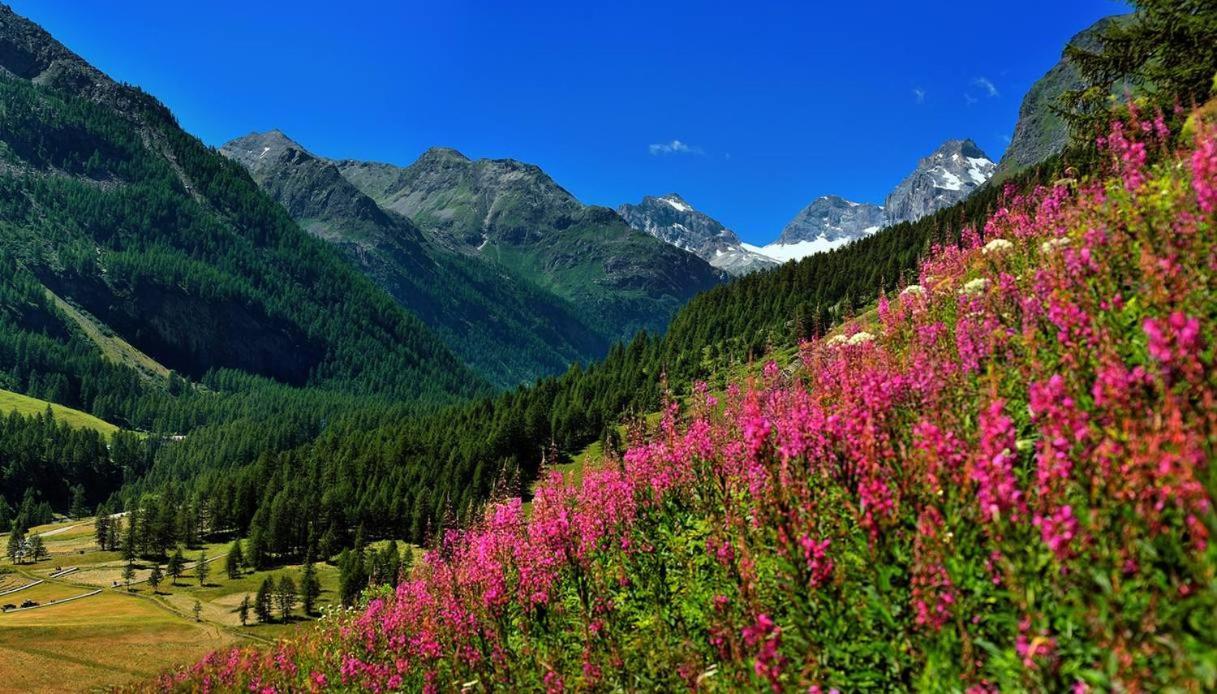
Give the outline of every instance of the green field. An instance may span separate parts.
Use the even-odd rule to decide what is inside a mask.
[[[120,429],[116,426],[84,412],[20,394],[0,389],[0,412],[6,415],[12,411],[16,411],[23,415],[35,415],[44,413],[49,405],[54,416],[57,420],[76,428],[86,428],[95,430],[107,436],[111,435]]]

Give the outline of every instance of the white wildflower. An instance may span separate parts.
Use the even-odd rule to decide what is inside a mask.
[[[1051,254],[1057,249],[1065,247],[1069,245],[1069,239],[1062,237],[1060,238],[1054,238],[1046,241],[1041,244],[1040,249],[1041,253],[1046,254]]]
[[[990,241],[982,248],[982,253],[988,255],[1007,251],[1013,248],[1013,244],[1009,241],[1005,239],[998,238]]]
[[[845,343],[848,339],[847,337],[841,334],[838,334],[833,336],[825,341],[825,346],[832,347],[840,345]]]
[[[926,292],[923,287],[919,285],[914,284],[906,287],[902,290],[901,295],[913,295],[918,296],[922,295]]]
[[[852,345],[858,345],[868,343],[876,339],[870,332],[861,331],[856,333],[848,338],[847,344]]]
[[[976,278],[964,284],[963,288],[960,291],[965,294],[976,295],[984,293],[988,288],[990,283],[988,279],[984,278]]]

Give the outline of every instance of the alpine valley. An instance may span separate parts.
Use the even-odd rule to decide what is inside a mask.
[[[314,50],[340,66],[347,54],[376,55],[402,84],[347,70],[275,75],[285,61],[254,44],[208,34],[211,7],[189,9],[209,42],[207,71],[234,64],[262,90],[292,97],[266,120],[292,131],[332,93],[370,93],[340,105],[371,124],[400,118],[470,152],[504,152],[542,163],[588,202],[629,201],[614,208],[584,203],[538,166],[510,158],[473,158],[420,137],[405,149],[372,128],[346,139],[261,130],[209,147],[154,96],[105,74],[14,9],[0,4],[0,545],[0,691],[775,691],[1217,691],[1217,274],[1217,8],[1206,2],[1138,0],[1120,17],[1036,16],[1069,44],[1023,99],[1007,149],[995,162],[973,139],[939,139],[992,129],[957,121],[914,145],[856,201],[798,184],[764,236],[751,236],[729,202],[771,182],[746,181],[720,195],[693,195],[737,163],[710,134],[586,160],[561,150],[567,119],[584,119],[610,143],[636,119],[692,118],[681,99],[645,100],[599,84],[635,67],[675,95],[690,88],[837,113],[780,77],[743,80],[691,64],[695,49],[630,53],[637,23],[612,7],[549,7],[515,6],[510,21],[488,7],[430,7],[401,28],[403,9],[381,8],[374,20],[403,33],[389,51],[363,12],[329,13],[324,46],[296,7],[279,7],[295,58]],[[707,8],[705,41],[755,74],[768,69],[768,50],[816,77],[827,59],[778,43],[753,52],[724,41],[758,9],[739,6],[727,20]],[[187,124],[220,117],[185,74],[173,99]],[[127,75],[123,61],[82,41],[85,53]],[[218,91],[227,119],[255,108]],[[430,108],[460,93],[473,99],[460,111]],[[505,138],[537,118],[543,138]],[[635,112],[612,121],[595,110],[625,103]],[[548,58],[542,71],[511,69],[535,53]],[[63,4],[56,22],[99,16]],[[811,20],[805,9],[782,8],[795,27]],[[445,50],[418,56],[439,31]],[[565,62],[596,67],[573,80]]]

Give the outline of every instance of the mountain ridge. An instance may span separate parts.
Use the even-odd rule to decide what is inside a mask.
[[[745,274],[777,265],[774,261],[744,248],[738,236],[715,219],[696,209],[675,192],[658,196],[645,196],[639,204],[622,204],[615,211],[634,228],[700,257],[715,267],[735,275]]]
[[[598,358],[608,349],[609,339],[578,316],[575,307],[505,269],[489,265],[451,248],[418,229],[406,216],[384,209],[343,177],[335,163],[312,153],[277,129],[263,133],[252,133],[226,143],[219,151],[248,169],[256,182],[284,207],[303,229],[341,249],[345,256],[404,307],[432,327],[461,358],[500,387],[513,386],[565,370],[570,363]],[[459,158],[455,150],[433,156]]]

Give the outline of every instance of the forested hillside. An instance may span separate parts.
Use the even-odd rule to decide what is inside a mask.
[[[0,387],[85,411],[124,428],[156,432],[146,445],[159,447],[160,434],[182,434],[204,424],[276,420],[276,428],[257,450],[280,450],[315,436],[328,413],[367,402],[396,402],[418,410],[490,392],[488,384],[466,368],[422,322],[403,311],[320,242],[299,229],[282,208],[265,196],[242,169],[179,129],[172,116],[150,96],[108,79],[9,8],[1,7],[0,24]],[[71,488],[88,479],[87,500],[94,505],[144,472],[148,458],[119,474],[104,453],[76,455],[77,441],[44,431],[36,458],[18,446],[0,449],[7,482],[0,492],[0,507],[11,511],[30,489],[38,500],[66,512]]]
[[[220,148],[222,153],[245,166],[259,185],[288,211],[304,230],[340,248],[345,256],[402,306],[428,324],[464,362],[500,388],[509,388],[566,370],[570,363],[600,358],[612,342],[604,327],[583,317],[585,312],[573,303],[541,288],[521,274],[484,258],[449,248],[443,241],[425,233],[400,213],[383,209],[343,177],[335,163],[315,155],[277,131],[239,137]]]

